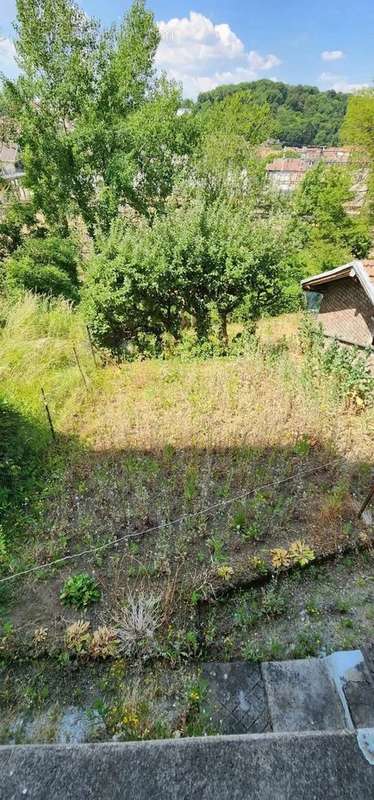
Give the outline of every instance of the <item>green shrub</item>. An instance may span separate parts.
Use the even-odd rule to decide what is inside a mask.
[[[60,599],[63,604],[73,606],[77,608],[84,608],[91,604],[100,600],[101,596],[101,591],[95,579],[86,573],[79,573],[67,579],[60,594]]]
[[[71,241],[54,236],[48,236],[44,238],[27,238],[5,262],[6,284],[10,291],[21,289],[45,295],[61,296],[73,301],[77,301],[79,297],[78,289],[77,256],[75,247]]]
[[[324,336],[322,328],[311,315],[305,314],[299,327],[299,340],[301,349],[305,357],[305,370],[314,379],[320,379],[323,375],[333,377],[335,390],[339,399],[351,399],[359,405],[368,405],[374,401],[374,380],[368,366],[368,360],[373,351],[364,352],[355,347],[344,347],[336,341],[328,343]]]

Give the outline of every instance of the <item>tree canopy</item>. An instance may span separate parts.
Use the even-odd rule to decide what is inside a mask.
[[[346,94],[332,90],[321,92],[315,86],[291,85],[265,79],[252,82],[219,86],[209,92],[201,93],[193,107],[196,113],[204,111],[238,93],[247,93],[249,102],[261,106],[265,104],[270,108],[274,121],[273,136],[285,145],[292,146],[314,145],[318,146],[337,145],[339,141],[339,133],[345,114],[348,98]]]
[[[96,224],[108,225],[117,214],[120,206],[128,205],[148,216],[161,206],[170,191],[179,156],[190,150],[193,141],[187,120],[177,114],[181,99],[178,87],[155,75],[154,60],[160,36],[152,13],[146,9],[143,0],[135,0],[119,28],[104,31],[70,0],[44,0],[40,2],[17,0],[16,49],[22,73],[16,81],[6,80],[2,98],[7,125],[13,120],[13,136],[19,143],[23,158],[26,186],[32,190],[35,205],[49,223],[67,231],[69,218],[80,215],[92,233]]]
[[[356,159],[359,164],[367,159],[369,170],[369,179],[368,183],[369,197],[369,207],[371,218],[374,219],[374,90],[371,89],[351,96],[348,102],[347,113],[342,127],[341,136],[343,142],[355,145],[357,154]]]

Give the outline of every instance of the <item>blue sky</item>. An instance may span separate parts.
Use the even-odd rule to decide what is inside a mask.
[[[332,88],[350,92],[362,86],[372,86],[374,78],[374,0],[315,0],[308,4],[293,0],[192,0],[184,2],[174,0],[149,0],[148,4],[159,23],[162,39],[157,59],[160,68],[165,69],[169,75],[183,83],[185,96],[194,96],[219,84],[266,77],[293,83],[310,83],[323,89]],[[12,41],[12,20],[15,15],[15,0],[0,0],[0,70],[14,75],[14,51]],[[80,0],[80,4],[88,14],[98,17],[106,25],[120,20],[130,3],[125,0]]]

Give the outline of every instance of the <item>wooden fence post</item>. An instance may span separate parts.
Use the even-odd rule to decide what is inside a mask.
[[[53,424],[50,412],[45,393],[43,387],[41,387],[41,392],[46,413],[51,432],[52,436],[53,439],[56,440],[56,435]]]
[[[78,368],[79,370],[87,392],[88,392],[88,386],[87,381],[81,366],[77,351],[75,345],[73,345],[73,350]]]
[[[96,358],[96,353],[95,355],[94,347],[90,330],[89,326],[88,325],[86,326],[91,352],[96,369],[98,366]]]
[[[374,496],[374,481],[371,489],[368,495],[362,505],[358,514],[358,518],[360,518]]]

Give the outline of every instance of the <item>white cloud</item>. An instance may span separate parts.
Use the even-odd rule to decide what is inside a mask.
[[[369,84],[365,83],[354,83],[350,81],[344,76],[329,72],[323,72],[319,77],[319,81],[324,84],[326,84],[325,89],[332,89],[338,92],[353,93],[369,87]]]
[[[2,71],[7,75],[14,75],[17,69],[15,58],[16,56],[16,52],[15,47],[13,41],[9,38],[0,36],[0,71]]]
[[[324,61],[331,62],[340,60],[345,57],[344,56],[344,52],[341,50],[326,50],[321,53],[321,59]]]
[[[194,97],[201,91],[206,91],[224,83],[236,83],[256,79],[262,71],[270,70],[281,63],[280,59],[274,54],[263,55],[254,50],[247,52],[243,43],[227,23],[215,24],[207,17],[199,13],[191,11],[188,17],[172,19],[158,22],[161,38],[156,58],[158,66],[167,72],[170,77],[182,83],[185,95]]]

